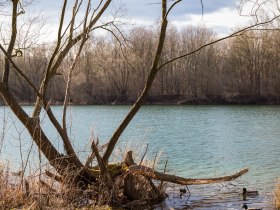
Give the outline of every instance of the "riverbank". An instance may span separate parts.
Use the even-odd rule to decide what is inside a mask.
[[[208,209],[218,210],[233,209],[240,210],[245,203],[249,208],[268,209],[277,209],[277,196],[274,197],[274,189],[267,191],[260,190],[258,196],[242,196],[242,181],[236,181],[238,182],[211,185],[195,186],[188,186],[186,193],[180,193],[180,189],[185,186],[170,185],[166,192],[169,195],[163,201],[157,204],[149,205],[139,202],[130,203],[131,207],[118,207],[118,209],[171,209],[195,209],[199,210]],[[0,196],[1,194],[0,205],[0,209],[70,209],[84,209],[111,210],[113,207],[99,205],[93,200],[89,198],[87,192],[70,191],[63,187],[58,185],[51,181],[44,178],[40,180],[34,176],[25,178],[22,186],[21,178],[10,174],[10,172],[6,172],[4,177],[0,173]],[[13,183],[7,184],[8,182],[7,178],[14,181]]]
[[[258,96],[242,95],[230,97],[219,96],[199,97],[188,97],[180,95],[155,95],[151,96],[148,96],[145,101],[145,105],[280,105],[280,97],[272,97]],[[126,97],[119,97],[113,96],[101,99],[101,97],[96,96],[90,101],[85,101],[71,100],[69,104],[74,105],[133,105],[136,99],[130,99]],[[19,105],[34,105],[34,102],[28,101],[21,101]],[[51,104],[54,105],[63,105],[63,101],[52,101]],[[2,101],[0,101],[0,106],[6,104]]]

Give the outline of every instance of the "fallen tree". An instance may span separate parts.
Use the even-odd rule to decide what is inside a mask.
[[[232,175],[223,176],[221,177],[209,178],[197,179],[189,178],[185,178],[173,175],[166,174],[164,173],[158,172],[148,167],[140,165],[136,165],[134,166],[130,166],[128,170],[128,172],[133,174],[140,175],[141,175],[158,180],[165,181],[177,184],[184,185],[194,185],[209,184],[221,182],[231,181],[235,179],[248,172],[248,168],[243,169],[239,171]]]
[[[221,182],[231,181],[235,179],[236,179],[249,171],[249,169],[245,168],[239,171],[234,174],[226,176],[211,178],[195,179],[189,178],[185,178],[160,172],[159,172],[153,169],[143,165],[137,165],[134,161],[132,155],[132,151],[129,151],[126,156],[125,161],[125,162],[129,167],[126,172],[137,175],[142,175],[146,177],[152,178],[157,180],[170,182],[173,183],[183,185],[194,185],[209,184]]]

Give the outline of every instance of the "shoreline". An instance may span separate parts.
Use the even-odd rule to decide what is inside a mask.
[[[219,97],[213,97],[191,98],[186,98],[183,96],[149,96],[145,101],[144,105],[280,105],[280,98],[276,97],[261,97],[243,96],[227,98]],[[72,100],[68,105],[75,106],[80,106],[103,105],[133,105],[136,100],[128,99],[124,99],[122,100],[117,100],[111,101],[113,100],[95,101],[93,100],[92,102],[88,101],[80,101]],[[34,102],[22,101],[18,103],[22,106],[33,106]],[[59,106],[63,105],[64,101],[54,101],[50,103],[53,106]],[[0,101],[0,106],[5,106],[4,102]]]

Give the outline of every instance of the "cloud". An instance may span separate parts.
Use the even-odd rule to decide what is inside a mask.
[[[160,16],[161,11],[161,7],[160,0],[128,0],[124,1],[124,0],[122,2],[126,7],[129,12],[128,13],[129,16],[133,16],[135,18],[141,18],[145,17],[147,19],[154,19]],[[174,9],[171,16],[176,17],[181,16],[185,14],[202,14],[202,5],[200,0],[184,0],[178,4]],[[231,8],[231,9],[235,8],[234,0],[203,0],[203,13],[205,14],[214,12],[223,8]],[[170,1],[170,3],[173,3],[173,1]]]
[[[203,0],[203,7],[204,9],[202,17],[202,6],[200,0],[184,0],[174,8],[170,15],[170,22],[179,29],[184,26],[193,25],[203,25],[212,29],[221,36],[229,34],[235,27],[244,25],[248,22],[249,18],[239,16],[237,8],[235,7],[234,0]],[[159,19],[161,14],[161,7],[160,0],[114,0],[109,10],[113,11],[119,7],[127,7],[127,14],[124,18],[125,22],[129,22],[133,26],[143,26],[154,27]],[[45,33],[48,41],[51,40],[55,40],[58,26],[60,12],[62,5],[62,1],[48,1],[38,0],[38,3],[26,9],[27,13],[38,11],[41,12],[42,16],[46,17]],[[71,8],[68,6],[68,12],[70,12]],[[168,1],[172,3],[174,1]],[[110,15],[110,12],[106,13]]]
[[[240,16],[235,8],[221,8],[221,9],[214,11],[210,13],[207,13],[202,16],[201,14],[188,14],[173,18],[171,22],[178,28],[181,28],[185,26],[191,25],[195,26],[196,25],[203,25],[209,28],[211,28],[217,33],[220,35],[225,35],[229,34],[232,30],[233,29],[237,27],[241,27],[247,25],[251,19],[252,18],[248,17]]]
[[[203,0],[203,12],[202,9],[201,0],[182,0],[173,10],[170,15],[170,22],[178,28],[182,28],[183,26],[194,25],[203,25],[214,30],[220,36],[229,34],[234,28],[248,24],[250,18],[246,17],[242,17],[238,14],[238,10],[236,6],[236,0]],[[126,1],[122,0],[123,4],[127,7],[128,15],[132,19],[135,24],[140,23],[140,25],[150,24],[154,24],[155,20],[159,19],[161,10],[160,0],[132,0]]]

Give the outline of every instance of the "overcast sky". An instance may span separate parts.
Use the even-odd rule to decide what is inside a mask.
[[[184,0],[177,5],[170,16],[170,22],[178,28],[189,25],[204,25],[207,27],[212,28],[215,32],[221,36],[229,34],[235,27],[243,26],[248,22],[248,18],[239,16],[237,6],[238,0],[203,0],[203,17],[202,14],[202,6],[200,0]],[[159,19],[161,10],[160,0],[113,0],[113,4],[111,6],[109,11],[112,11],[120,5],[124,6],[126,9],[126,13],[125,17],[135,24],[142,25],[154,25],[155,21]],[[43,16],[47,18],[47,23],[50,27],[55,27],[57,24],[60,11],[63,1],[51,0],[37,0],[35,5],[26,10],[29,12],[41,12]]]

